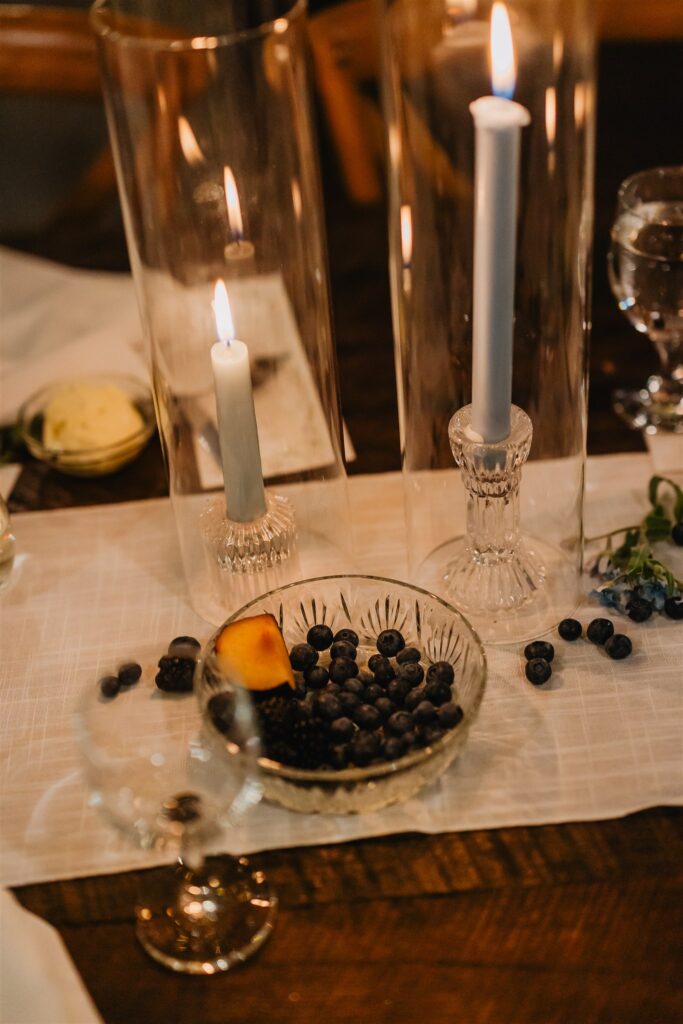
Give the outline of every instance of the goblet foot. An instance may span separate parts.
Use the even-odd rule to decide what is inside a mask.
[[[146,901],[136,908],[137,921],[136,932],[139,941],[149,956],[171,970],[187,974],[209,975],[226,971],[244,962],[260,948],[272,932],[277,912],[278,900],[270,889],[263,872],[251,870],[245,858],[232,862],[226,870],[226,858],[204,866],[197,874],[180,865],[181,879],[175,873],[164,894],[151,905]]]
[[[446,593],[451,600],[467,614],[476,616],[488,612],[495,613],[519,608],[533,600],[545,581],[545,568],[535,553],[521,541],[515,550],[498,555],[481,557],[472,547],[467,538],[463,538],[455,547],[455,557],[447,564],[444,577]]]
[[[296,548],[296,519],[293,506],[286,497],[266,492],[266,513],[252,522],[236,522],[227,518],[223,497],[211,500],[201,514],[201,524],[205,546],[209,553],[211,561],[223,571],[248,574],[257,573],[286,561]]]

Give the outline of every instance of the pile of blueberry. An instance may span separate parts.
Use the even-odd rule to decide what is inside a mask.
[[[423,668],[421,651],[409,645],[397,629],[383,630],[376,639],[376,650],[362,666],[358,634],[352,629],[340,629],[335,635],[327,625],[314,625],[308,632],[305,643],[296,644],[290,651],[290,661],[297,675],[297,691],[267,696],[256,703],[265,755],[282,763],[308,769],[323,767],[337,769],[395,760],[414,749],[431,745],[462,720],[463,710],[453,699],[454,669],[444,660]]]
[[[607,654],[614,660],[622,660],[632,653],[632,643],[629,637],[623,634],[615,633],[613,623],[607,618],[596,618],[591,621],[586,630],[586,636],[591,643],[604,647]],[[552,673],[552,663],[555,653],[553,643],[537,640],[528,644],[523,651],[526,660],[525,673],[528,680],[534,685],[539,686],[548,681]],[[558,633],[563,640],[574,642],[582,636],[583,627],[577,619],[568,618],[559,622]]]

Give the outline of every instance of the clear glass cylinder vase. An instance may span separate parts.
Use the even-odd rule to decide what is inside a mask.
[[[131,263],[149,349],[155,401],[185,571],[193,605],[210,622],[220,622],[228,612],[259,593],[302,576],[349,569],[351,553],[336,362],[332,340],[322,211],[307,78],[307,37],[305,3],[288,4],[270,0],[97,0],[92,10]]]
[[[594,37],[585,0],[511,0],[494,11],[490,0],[424,0],[382,0],[384,91],[390,164],[390,250],[394,329],[411,579],[448,596],[464,610],[487,640],[509,641],[543,631],[571,612],[579,601],[582,558],[582,509],[587,408],[587,348],[589,321],[594,109]],[[515,173],[514,153],[501,150],[488,170],[517,203],[509,229],[516,232],[510,269],[513,357],[509,400],[530,417],[532,432],[528,459],[521,468],[521,481],[500,499],[518,502],[514,518],[542,573],[542,583],[524,598],[486,602],[475,584],[453,583],[453,565],[463,544],[473,547],[467,525],[481,500],[453,459],[463,452],[449,443],[449,421],[472,400],[474,258],[476,234],[488,208],[475,209],[478,158],[482,168],[487,158],[470,105],[493,92],[521,105],[517,188],[508,183]],[[494,80],[492,24],[504,6],[510,29],[503,87]],[[490,258],[495,262],[506,244],[506,224],[494,224]],[[494,288],[489,296],[494,319],[504,310],[506,297]],[[494,352],[488,368],[494,385],[500,370]],[[506,515],[496,516],[504,533]]]

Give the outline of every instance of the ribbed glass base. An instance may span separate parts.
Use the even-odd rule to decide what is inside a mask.
[[[294,509],[289,499],[266,491],[266,513],[254,521],[242,523],[227,519],[225,502],[222,496],[211,500],[201,514],[200,519],[204,543],[212,561],[227,573],[255,574],[286,561],[295,552],[297,535]]]

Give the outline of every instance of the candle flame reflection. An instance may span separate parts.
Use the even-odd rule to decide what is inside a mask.
[[[224,185],[228,219],[231,232],[236,239],[242,239],[243,235],[243,222],[238,192],[234,175],[230,167],[227,165],[224,169]]]
[[[231,310],[225,283],[222,279],[217,279],[214,290],[214,299],[212,305],[215,319],[217,336],[222,343],[229,345],[234,340],[235,334]]]
[[[178,117],[178,129],[180,144],[183,154],[188,164],[192,166],[196,166],[204,161],[204,157],[193,130],[188,120],[183,114]]]
[[[411,208],[407,205],[402,205],[400,211],[401,246],[403,265],[407,266],[411,263],[413,243],[412,221]]]
[[[516,82],[516,62],[510,22],[506,5],[496,0],[492,7],[490,34],[490,56],[492,88],[494,95],[508,99],[513,98]]]

